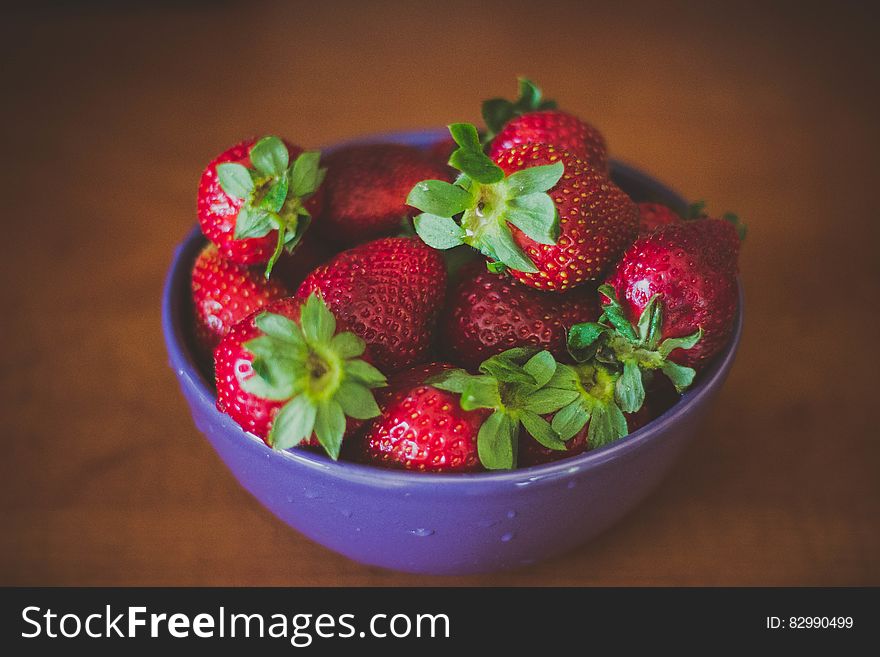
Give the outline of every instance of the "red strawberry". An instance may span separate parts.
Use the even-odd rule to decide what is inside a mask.
[[[527,79],[519,78],[519,98],[514,103],[497,97],[483,102],[482,113],[488,129],[482,143],[491,143],[490,155],[494,160],[500,152],[519,145],[538,143],[553,144],[559,150],[566,150],[603,172],[608,173],[607,149],[603,135],[594,127],[571,114],[557,110],[555,101],[542,100],[542,91]]]
[[[191,288],[195,318],[195,332],[200,345],[206,352],[211,353],[222,337],[238,322],[246,316],[276,300],[290,295],[288,288],[275,277],[267,281],[261,272],[222,258],[214,244],[209,244],[201,252],[195,262],[192,273]]]
[[[426,178],[451,179],[449,168],[417,149],[408,146],[393,144],[352,145],[335,151],[327,156],[328,173],[325,184],[326,190],[324,213],[317,227],[324,239],[347,244],[355,244],[398,232],[405,217],[411,217],[414,211],[405,204],[406,195],[415,183]]]
[[[639,240],[626,252],[608,281],[622,303],[627,318],[633,323],[637,321],[654,295],[660,295],[663,316],[660,332],[661,338],[684,338],[702,329],[702,338],[690,350],[678,349],[668,354],[671,360],[685,366],[700,368],[726,344],[731,332],[737,306],[736,262],[739,250],[739,239],[733,224],[717,219],[703,219],[669,226]]]
[[[312,215],[321,212],[320,186],[324,171],[318,168],[319,152],[306,152],[275,137],[268,136],[258,140],[250,139],[223,152],[208,165],[201,177],[198,195],[198,216],[203,233],[217,246],[222,256],[239,264],[250,265],[268,263],[267,273],[284,248],[291,253],[303,235]]]
[[[490,156],[497,161],[503,152],[521,145],[544,143],[554,145],[560,150],[568,151],[603,173],[607,173],[608,169],[607,147],[603,136],[596,128],[571,114],[557,110],[547,110],[527,113],[510,121],[491,142]]]
[[[319,293],[342,325],[366,341],[369,360],[385,371],[391,372],[426,359],[431,345],[433,330],[443,303],[446,281],[446,271],[442,257],[415,238],[382,238],[342,252],[330,261],[314,270],[305,280],[295,295],[302,300],[314,292]]]
[[[378,396],[382,415],[374,421],[363,438],[363,458],[366,462],[385,467],[431,472],[467,472],[481,469],[477,448],[478,431],[490,412],[486,409],[462,410],[457,395],[425,384],[426,378],[452,368],[440,362],[403,371],[392,377],[387,388]]]
[[[446,166],[451,155],[457,148],[457,145],[451,137],[447,137],[436,142],[429,147],[427,152],[429,157],[439,164]]]
[[[337,459],[344,436],[350,435],[360,427],[362,421],[380,414],[370,388],[385,386],[385,377],[373,366],[358,358],[365,350],[364,341],[349,332],[337,332],[335,318],[316,294],[304,301],[288,298],[277,301],[243,319],[221,340],[215,351],[215,381],[218,395],[216,408],[227,414],[245,430],[255,434],[275,449],[286,449],[300,444],[321,445],[332,458]]]
[[[439,342],[450,359],[466,369],[475,370],[484,359],[513,347],[535,347],[549,350],[558,360],[566,357],[566,329],[576,323],[595,321],[598,317],[598,298],[592,286],[580,288],[561,294],[546,294],[518,283],[505,274],[493,274],[487,271],[484,262],[473,262],[462,269],[457,283],[452,289],[439,326]]]
[[[679,223],[683,220],[680,216],[668,207],[659,203],[643,202],[638,204],[639,214],[639,236],[642,237],[648,235],[658,228],[671,224]]]
[[[454,124],[449,128],[459,147],[449,161],[463,172],[454,185],[437,181],[424,181],[415,186],[407,201],[424,212],[414,220],[417,234],[433,248],[446,249],[465,243],[479,249],[496,268],[504,266],[522,283],[543,290],[559,292],[598,278],[615,262],[636,236],[638,227],[638,210],[630,198],[602,173],[571,154],[546,144],[524,145],[502,152],[492,161],[482,153],[476,129],[468,124]],[[454,219],[461,213],[460,224]]]

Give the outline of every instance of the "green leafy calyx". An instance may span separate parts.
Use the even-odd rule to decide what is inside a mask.
[[[488,409],[493,411],[480,427],[477,439],[478,454],[483,466],[491,470],[516,468],[518,442],[521,426],[534,439],[546,447],[556,450],[565,450],[564,441],[544,417],[571,403],[577,396],[577,392],[550,386],[559,366],[550,352],[521,348],[509,350],[485,360],[479,368],[480,374],[471,374],[461,369],[449,370],[428,379],[427,383],[439,389],[459,394],[461,407],[465,410]]]
[[[568,350],[578,363],[600,363],[615,372],[615,402],[621,411],[632,414],[640,409],[645,399],[645,378],[658,370],[669,378],[679,393],[684,392],[693,382],[695,371],[669,360],[668,356],[676,349],[690,349],[702,338],[702,328],[690,336],[662,339],[663,305],[660,295],[654,295],[645,306],[635,326],[630,322],[612,287],[606,284],[599,287],[599,292],[604,296],[603,313],[597,322],[575,324],[568,331]]]
[[[303,204],[318,190],[327,170],[319,167],[320,153],[316,151],[303,152],[291,164],[287,147],[282,140],[274,136],[265,136],[253,144],[248,153],[252,168],[236,163],[220,163],[216,168],[220,186],[227,195],[244,201],[237,216],[233,236],[236,240],[264,237],[275,229],[278,233],[276,247],[266,267],[265,274],[268,279],[277,260],[283,251],[292,252],[299,243],[312,218]]]
[[[520,77],[518,81],[519,87],[519,98],[514,102],[501,98],[494,98],[484,101],[482,105],[482,115],[487,128],[483,142],[488,143],[500,132],[509,121],[516,117],[529,112],[557,108],[555,101],[542,99],[542,92],[534,83],[527,79]]]
[[[380,412],[371,389],[387,385],[385,376],[377,369],[360,358],[365,349],[365,342],[352,332],[337,332],[335,318],[319,295],[313,294],[301,305],[299,322],[282,315],[266,312],[259,315],[253,320],[263,334],[243,344],[253,357],[252,365],[255,375],[242,381],[242,388],[247,392],[263,399],[286,402],[274,419],[266,441],[275,449],[286,449],[308,441],[313,434],[331,457],[337,460],[346,428],[346,417],[362,420],[378,416]]]
[[[533,240],[541,244],[552,245],[558,240],[560,232],[558,213],[554,201],[548,193],[563,176],[564,166],[560,160],[552,164],[525,168],[508,176],[482,151],[476,128],[469,124],[454,124],[448,127],[459,148],[450,157],[450,164],[462,172],[453,184],[435,179],[418,182],[408,194],[407,203],[423,212],[414,218],[415,229],[420,238],[431,247],[443,250],[466,244],[478,249],[498,270],[505,268],[534,273],[538,270],[514,239],[509,225],[515,226]]]

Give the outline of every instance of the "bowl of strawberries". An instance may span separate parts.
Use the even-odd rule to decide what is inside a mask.
[[[485,572],[520,567],[571,549],[603,531],[649,495],[694,436],[733,363],[742,327],[742,299],[736,267],[743,227],[733,215],[713,218],[646,174],[608,158],[604,139],[595,127],[544,100],[534,84],[521,79],[518,100],[491,99],[483,104],[484,129],[460,122],[440,130],[374,136],[313,152],[274,136],[248,140],[221,153],[202,172],[198,197],[198,226],[177,248],[165,283],[163,325],[169,358],[196,424],[242,486],[277,517],[306,536],[359,562],[404,571],[441,574]]]

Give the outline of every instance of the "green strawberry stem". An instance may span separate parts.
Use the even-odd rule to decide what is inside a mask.
[[[661,333],[663,318],[663,307],[660,295],[654,295],[643,310],[636,325],[631,324],[612,287],[606,284],[599,287],[599,292],[607,298],[603,303],[603,313],[598,322],[576,324],[568,330],[568,351],[578,363],[600,363],[618,373],[615,382],[615,402],[623,412],[634,413],[642,407],[645,399],[645,379],[658,370],[668,377],[678,392],[682,393],[691,385],[696,373],[692,368],[682,366],[667,358],[676,349],[691,349],[702,337],[702,328],[690,336],[663,339]]]
[[[687,221],[703,219],[709,216],[706,211],[706,201],[700,200],[690,204],[683,218]],[[734,227],[741,242],[744,241],[747,235],[747,225],[735,213],[727,212],[722,215],[722,219],[731,223]]]
[[[237,217],[233,235],[234,239],[265,238],[273,229],[278,231],[276,246],[266,266],[265,277],[269,277],[274,266],[284,250],[292,254],[310,223],[310,214],[303,203],[314,194],[323,181],[327,170],[319,167],[320,153],[316,151],[307,151],[300,154],[293,163],[289,163],[289,152],[283,141],[277,137],[266,136],[256,142],[248,151],[253,168],[249,168],[237,163],[221,163],[216,168],[221,187],[229,196],[244,200]]]
[[[554,415],[551,426],[558,433],[561,440],[567,441],[584,429],[588,422],[587,441],[592,448],[597,448],[608,444],[628,434],[627,421],[616,401],[616,386],[621,374],[598,362],[570,365],[559,364],[556,374],[547,387],[576,391],[577,396],[571,403],[563,407]]]
[[[557,105],[555,101],[549,100],[542,100],[542,93],[539,87],[526,78],[520,77],[518,80],[519,98],[514,102],[501,98],[494,98],[484,101],[482,105],[482,116],[487,128],[482,141],[483,145],[489,144],[511,119],[529,112],[548,109],[555,109]]]
[[[264,334],[245,343],[244,348],[252,354],[255,376],[241,382],[244,391],[263,399],[287,402],[278,410],[266,440],[275,449],[287,449],[310,440],[313,434],[331,458],[338,458],[347,423],[346,417],[363,420],[378,416],[380,412],[371,389],[386,386],[386,377],[377,369],[360,358],[365,349],[364,341],[351,332],[337,332],[335,318],[319,295],[311,294],[301,307],[299,323],[278,314],[262,313],[253,321]]]
[[[565,171],[561,160],[552,164],[527,168],[507,176],[482,150],[476,128],[470,124],[461,123],[449,125],[450,132],[459,147],[451,156],[449,164],[462,172],[453,184],[438,180],[428,180],[417,183],[407,197],[407,204],[423,211],[413,219],[416,232],[425,243],[434,248],[444,250],[464,244],[472,246],[489,258],[492,272],[507,267],[519,271],[535,273],[538,268],[514,240],[509,224],[513,224],[534,241],[548,245],[556,244],[560,233],[559,218],[554,201],[547,192],[557,184]]]
[[[478,455],[483,466],[490,470],[510,469],[516,467],[518,439],[522,427],[541,445],[554,450],[566,450],[565,444],[553,427],[542,416],[552,413],[573,402],[579,393],[572,390],[553,388],[550,384],[559,366],[550,352],[516,347],[485,360],[479,368],[480,374],[474,375],[460,369],[450,370],[428,379],[426,383],[439,389],[459,394],[461,407],[465,410],[488,409],[493,411],[480,427],[477,438]]]

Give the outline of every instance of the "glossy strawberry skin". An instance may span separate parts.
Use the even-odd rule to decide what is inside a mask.
[[[532,260],[539,272],[533,273],[511,270],[510,274],[528,286],[547,291],[559,292],[601,277],[618,259],[620,255],[635,239],[638,229],[638,209],[629,197],[600,171],[569,152],[558,150],[555,146],[544,144],[529,144],[499,152],[493,159],[507,175],[528,167],[552,164],[561,160],[565,168],[564,176],[548,193],[554,201],[560,218],[560,235],[555,245],[540,244],[529,238],[516,227],[509,224],[514,240]]]
[[[374,364],[387,375],[394,371],[425,360],[431,347],[433,332],[443,304],[446,281],[446,270],[441,255],[416,238],[383,238],[344,251],[309,274],[296,293],[296,298],[305,299],[313,292],[319,293],[344,329],[353,332],[365,340],[367,347],[364,358]]]
[[[260,270],[238,264],[221,257],[215,244],[209,244],[201,251],[194,264],[191,280],[191,289],[195,319],[195,332],[200,347],[207,353],[211,353],[221,339],[235,324],[248,315],[276,300],[290,295],[289,289],[276,276],[267,281]]]
[[[217,246],[220,253],[223,257],[239,264],[248,265],[262,264],[269,260],[275,248],[277,237],[277,231],[271,231],[264,237],[239,240],[234,238],[235,223],[240,209],[244,201],[226,194],[220,184],[216,168],[220,163],[236,163],[252,169],[249,150],[257,140],[252,138],[240,143],[225,151],[211,161],[202,174],[199,185],[197,201],[197,212],[202,231],[207,238]],[[305,202],[305,206],[314,217],[321,213],[323,190],[320,190]],[[286,142],[291,163],[304,150]]]
[[[217,390],[217,408],[228,415],[246,431],[253,433],[265,441],[275,415],[286,402],[265,400],[244,391],[241,386],[241,381],[255,376],[252,366],[253,356],[241,345],[262,334],[252,321],[260,311],[256,311],[233,326],[216,348],[214,354],[215,382]],[[287,298],[272,302],[262,310],[283,315],[295,321],[299,320],[300,302]]]
[[[593,286],[585,286],[560,294],[548,294],[520,284],[506,274],[497,275],[487,271],[484,262],[472,262],[464,267],[450,293],[438,330],[439,344],[449,359],[464,368],[475,371],[481,362],[491,356],[514,347],[535,347],[549,350],[558,360],[568,358],[566,346],[566,329],[576,323],[596,321],[599,314],[598,296]]]
[[[452,367],[446,364],[432,363],[401,372],[390,380],[388,389],[376,397],[383,414],[371,424],[362,440],[362,460],[377,466],[425,472],[470,472],[482,470],[477,450],[477,437],[480,427],[491,411],[484,409],[462,411],[458,396],[423,384],[425,378]]]
[[[490,155],[494,160],[502,152],[523,144],[546,143],[553,144],[560,150],[568,151],[604,173],[608,172],[607,146],[603,135],[594,127],[571,114],[557,110],[542,110],[526,113],[511,120],[493,140],[490,149]]]
[[[528,467],[553,462],[579,455],[591,449],[588,440],[589,421],[583,429],[565,443],[566,451],[553,450],[543,446],[526,433],[522,432],[519,439],[518,454],[518,467]],[[645,403],[637,412],[625,415],[629,432],[631,433],[644,426],[658,415],[649,403]],[[552,421],[552,414],[545,419]]]
[[[668,207],[659,203],[643,202],[638,204],[639,214],[639,238],[648,235],[657,229],[664,226],[681,222],[682,218],[676,213]]]
[[[628,249],[607,281],[615,290],[631,321],[636,322],[653,294],[660,294],[663,306],[662,338],[688,336],[702,328],[704,333],[700,341],[690,350],[677,349],[670,354],[670,360],[698,370],[725,346],[731,334],[738,304],[737,273],[739,239],[732,224],[718,219],[703,219],[666,226],[638,240]]]
[[[408,193],[417,182],[427,179],[451,180],[451,173],[448,167],[415,148],[394,144],[351,145],[335,151],[327,156],[324,161],[328,171],[324,184],[325,194],[324,213],[315,227],[324,239],[343,244],[353,245],[398,232],[404,217],[412,217],[416,212],[405,203]]]

